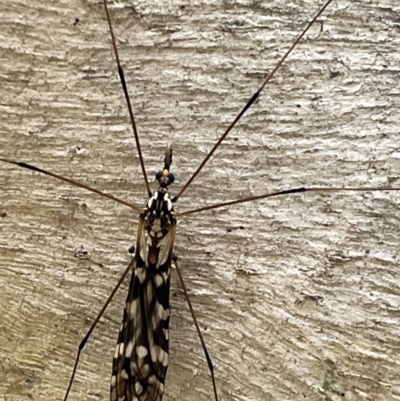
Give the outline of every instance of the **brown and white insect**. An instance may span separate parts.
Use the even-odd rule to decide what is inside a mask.
[[[221,399],[264,399],[268,394],[278,399],[296,399],[298,393],[313,399],[343,391],[360,398],[363,391],[381,398],[389,393],[396,362],[391,356],[398,333],[390,311],[396,309],[396,251],[398,243],[396,194],[301,195],[240,206],[212,215],[200,215],[180,224],[177,245],[198,308],[217,371]],[[336,4],[326,17],[322,32],[319,23],[287,63],[260,101],[184,197],[182,207],[196,207],[211,198],[218,201],[301,185],[338,186],[395,185],[399,169],[396,156],[396,72],[398,43],[393,2]],[[5,378],[0,393],[11,397],[61,399],[79,338],[110,291],[126,260],[123,255],[136,233],[126,210],[95,196],[55,182],[3,167],[1,176],[3,217],[1,270],[7,289],[3,297],[1,348]],[[157,169],[166,143],[174,143],[178,189],[259,83],[262,77],[314,12],[315,4],[288,7],[234,4],[178,7],[165,3],[113,9],[125,66],[149,171]],[[1,155],[35,164],[80,181],[132,202],[144,198],[123,107],[115,77],[101,5],[70,2],[65,9],[59,4],[19,9],[18,3],[7,3],[8,52],[4,53],[2,94],[4,134],[1,138]],[[179,296],[173,302],[171,362],[164,399],[209,399],[210,389],[205,362]],[[109,363],[125,295],[121,292],[87,347],[70,399],[108,397]],[[323,305],[303,301],[301,293],[324,295]],[[72,256],[82,245],[88,256],[79,260]],[[377,350],[376,336],[382,340]]]

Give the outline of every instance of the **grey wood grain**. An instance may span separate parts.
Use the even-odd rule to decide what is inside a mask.
[[[399,351],[400,318],[399,255],[399,193],[374,192],[288,196],[196,215],[179,221],[176,248],[215,367],[221,400],[400,400]],[[399,6],[396,0],[335,2],[286,63],[258,101],[179,202],[181,211],[205,204],[297,186],[399,186],[399,87],[400,57]],[[137,216],[122,206],[46,177],[2,164],[0,176],[0,359],[1,363],[0,400],[61,400],[66,389],[78,344],[129,260],[127,250],[135,241]],[[226,127],[318,8],[316,1],[270,2],[231,1],[120,1],[111,9],[150,177],[161,167],[165,145],[171,143],[176,151],[172,171],[177,175],[176,190],[185,182]],[[1,1],[0,156],[27,162],[83,182],[121,198],[140,204],[146,199],[130,126],[115,68],[103,7],[99,1]],[[204,357],[175,275],[172,281],[171,355],[164,400],[212,400],[212,389]],[[112,356],[122,315],[127,283],[109,308],[86,347],[69,400],[108,400]]]

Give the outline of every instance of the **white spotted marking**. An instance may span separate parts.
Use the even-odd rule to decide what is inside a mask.
[[[154,344],[150,351],[151,355],[151,358],[154,363],[158,362],[157,361],[157,352],[156,347]]]
[[[158,218],[156,218],[153,222],[152,227],[152,231],[153,231],[157,232],[161,230],[161,220]]]
[[[144,346],[140,346],[136,348],[136,353],[139,358],[142,359],[147,356],[148,352],[146,348]]]
[[[114,359],[117,359],[119,356],[119,351],[121,344],[117,344],[116,349],[115,347]]]
[[[134,319],[137,315],[136,315],[135,311],[137,311],[137,299],[136,299],[132,301],[131,304],[129,312],[129,315],[130,319]]]
[[[136,372],[137,370],[137,366],[136,362],[133,362],[133,360],[130,364],[130,368],[131,372]]]
[[[115,387],[116,383],[116,377],[117,376],[113,375],[112,374],[110,383],[111,387]]]
[[[148,364],[144,364],[141,369],[141,373],[143,376],[147,376],[148,372],[149,374],[150,368]]]
[[[158,317],[162,320],[166,320],[168,316],[169,315],[167,310],[165,310],[163,306],[161,304],[157,303],[157,313]]]
[[[128,380],[129,377],[125,369],[121,369],[120,374],[123,379]]]
[[[146,278],[146,273],[145,268],[141,267],[135,270],[136,277],[138,278],[141,283],[143,283]]]
[[[157,288],[163,285],[164,283],[164,278],[161,276],[163,275],[157,274],[154,279],[155,283],[155,284]]]
[[[172,205],[172,201],[170,199],[168,195],[168,199],[166,199],[168,210],[169,211],[171,211],[173,207]]]
[[[139,396],[142,393],[143,389],[142,384],[141,386],[140,382],[136,382],[135,385],[135,391]]]
[[[160,348],[159,347],[158,356],[157,354],[158,362],[163,363],[164,361],[164,354],[165,354],[164,350],[163,350]]]
[[[166,367],[168,366],[168,360],[169,358],[168,353],[163,351],[164,353],[164,357],[162,361],[163,366]]]
[[[133,348],[133,341],[129,341],[126,347],[125,351],[125,355],[128,359],[132,354]]]

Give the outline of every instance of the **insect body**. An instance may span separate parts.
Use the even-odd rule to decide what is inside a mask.
[[[173,176],[169,171],[169,167],[172,161],[172,150],[167,149],[163,171],[157,174],[157,180],[160,186],[149,199],[145,211],[140,215],[137,236],[135,259],[120,331],[113,361],[111,381],[111,401],[160,401],[164,391],[164,382],[168,366],[169,322],[170,309],[169,302],[170,279],[172,256],[176,225],[171,198],[168,191],[168,185],[173,182]]]

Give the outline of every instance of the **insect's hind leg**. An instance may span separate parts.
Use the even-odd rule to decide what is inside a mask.
[[[213,386],[215,401],[218,401],[218,397],[214,373],[214,367],[210,356],[204,341],[202,333],[199,326],[188,294],[187,289],[182,276],[181,270],[178,263],[178,256],[175,254],[173,254],[172,259],[174,263],[185,298],[189,307],[190,312],[195,326],[206,358],[209,370],[210,370],[211,378]]]
[[[73,383],[77,369],[80,358],[81,353],[87,342],[91,334],[95,328],[101,317],[110,303],[121,284],[125,279],[128,274],[131,270],[134,264],[135,259],[132,259],[128,266],[121,276],[118,282],[111,293],[100,311],[86,334],[80,343],[78,347],[77,355],[76,356],[74,365],[68,386],[64,397],[64,401],[67,400]]]

